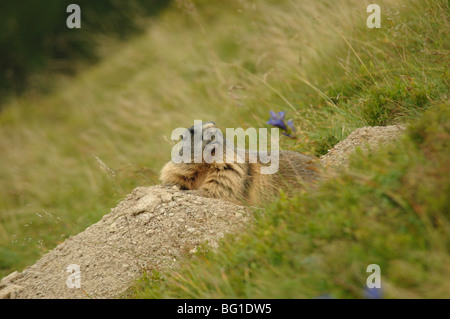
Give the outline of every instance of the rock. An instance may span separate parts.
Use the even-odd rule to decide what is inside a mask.
[[[140,219],[142,223],[147,224],[151,219],[153,215],[149,213],[144,213],[140,215],[139,214],[139,219]]]
[[[173,196],[171,195],[173,194],[167,193],[163,193],[161,196],[161,198],[162,202],[167,203],[171,201],[172,201]]]
[[[167,271],[177,267],[181,256],[186,256],[185,247],[195,247],[207,242],[216,244],[218,232],[238,233],[248,226],[235,216],[235,212],[246,212],[251,223],[251,212],[241,206],[218,199],[201,199],[199,204],[189,202],[185,192],[158,185],[150,187],[138,187],[99,221],[80,233],[67,239],[45,255],[33,265],[24,270],[20,275],[14,273],[4,278],[5,287],[0,290],[0,295],[5,298],[89,298],[117,298],[130,287],[142,276],[142,269],[156,268],[160,271]],[[67,282],[76,273],[66,271],[69,265],[78,270],[81,278],[80,288],[68,288]],[[205,209],[217,212],[217,217],[210,216],[205,222],[203,211]],[[172,205],[174,196],[182,199],[176,205]],[[172,198],[168,204],[164,204],[163,199],[168,200]],[[162,215],[163,204],[166,214]],[[12,279],[14,285],[9,284]]]
[[[109,227],[108,230],[109,228],[109,232],[113,233],[117,232],[117,225],[114,221]]]
[[[139,214],[143,212],[153,212],[156,207],[161,203],[161,199],[160,196],[156,196],[155,194],[147,194],[138,200],[138,201],[131,210],[130,213],[135,215]]]
[[[17,295],[22,289],[20,286],[11,284],[0,290],[0,299],[16,299]]]
[[[9,284],[15,280],[21,277],[21,275],[18,271],[14,271],[14,272],[10,274],[3,278],[0,282],[0,287],[5,286]]]
[[[405,127],[400,125],[393,125],[389,126],[367,127],[358,128],[354,131],[345,139],[337,144],[330,150],[320,158],[321,163],[326,167],[346,167],[348,164],[348,160],[351,154],[359,147],[364,151],[369,148],[376,149],[381,145],[388,143],[391,143],[399,138],[400,134],[404,131]]]

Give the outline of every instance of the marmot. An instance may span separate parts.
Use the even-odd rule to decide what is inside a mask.
[[[200,132],[201,140],[197,140],[197,144],[201,144],[202,152],[208,144],[217,146],[221,144],[214,144],[214,137],[210,138],[204,136],[204,130],[218,130],[212,121],[195,125],[185,131],[183,140],[190,144],[191,155],[186,154],[190,159],[189,163],[169,161],[163,168],[160,175],[160,179],[163,184],[176,185],[183,190],[198,190],[204,196],[228,200],[236,203],[254,205],[258,206],[279,194],[280,188],[289,194],[302,187],[304,183],[316,181],[319,177],[319,171],[316,159],[306,155],[291,151],[279,151],[279,162],[278,171],[273,174],[261,174],[261,168],[268,165],[261,162],[258,155],[256,164],[249,162],[249,155],[253,153],[244,150],[245,158],[245,163],[236,163],[239,149],[232,146],[232,161],[226,160],[223,154],[224,162],[220,163],[215,162],[211,163],[202,158],[195,163],[194,148],[195,150],[194,132]],[[225,153],[231,143],[223,138],[223,149]],[[183,157],[183,150],[180,150],[179,155]],[[256,151],[252,154],[261,154]],[[214,148],[211,154],[215,154]]]

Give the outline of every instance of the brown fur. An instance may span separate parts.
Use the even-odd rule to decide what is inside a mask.
[[[274,174],[261,174],[262,163],[249,163],[247,151],[245,163],[183,163],[177,164],[170,161],[162,169],[160,179],[163,184],[170,184],[179,186],[182,190],[197,190],[206,196],[223,199],[235,202],[253,205],[259,205],[277,195],[281,189],[290,194],[302,187],[305,182],[311,182],[318,179],[318,167],[314,158],[293,151],[280,151],[278,172]],[[207,127],[215,126],[208,123]],[[204,124],[203,129],[207,126]]]

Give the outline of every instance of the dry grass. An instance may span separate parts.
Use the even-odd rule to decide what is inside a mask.
[[[80,231],[97,220],[135,187],[157,183],[160,168],[170,157],[170,134],[175,127],[189,127],[195,119],[214,120],[219,127],[264,127],[270,110],[287,110],[298,128],[298,140],[281,140],[281,147],[320,155],[355,129],[368,124],[388,124],[408,121],[420,115],[424,109],[446,99],[446,56],[448,48],[446,5],[444,1],[378,1],[382,8],[382,30],[368,30],[365,25],[367,1],[345,0],[333,1],[232,1],[212,4],[205,1],[177,1],[155,21],[151,22],[146,32],[121,44],[103,43],[104,58],[96,65],[69,79],[58,79],[58,84],[46,95],[27,95],[11,100],[2,110],[0,117],[0,265],[0,275],[25,267],[66,237]]]

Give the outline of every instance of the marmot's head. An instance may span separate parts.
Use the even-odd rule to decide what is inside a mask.
[[[220,129],[216,127],[215,122],[209,121],[211,122],[203,122],[192,126],[182,135],[182,147],[179,151],[179,155],[183,158],[183,162],[186,163],[187,161],[191,164],[197,164],[201,163],[214,164],[217,160],[225,158],[225,140]],[[183,153],[185,152],[189,152],[190,156]]]

